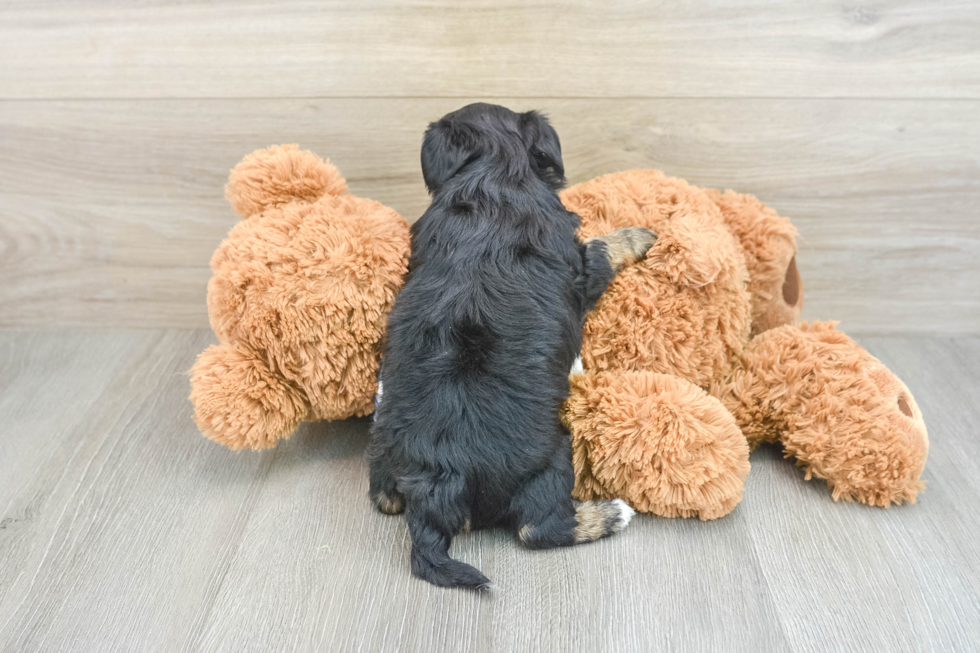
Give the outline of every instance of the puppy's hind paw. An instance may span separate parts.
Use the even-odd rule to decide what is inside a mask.
[[[621,532],[629,522],[635,513],[633,509],[622,500],[617,499],[613,500],[604,500],[590,501],[580,504],[576,508],[576,516],[575,541],[579,543],[592,541]]]
[[[372,502],[379,511],[388,515],[394,515],[401,514],[405,509],[405,501],[403,496],[397,493],[391,494],[384,492],[380,492],[371,496]]]
[[[620,517],[619,517],[621,524],[617,532],[621,531],[628,525],[635,514],[635,510],[624,501],[620,499],[616,499],[611,502],[616,505],[620,512]]]

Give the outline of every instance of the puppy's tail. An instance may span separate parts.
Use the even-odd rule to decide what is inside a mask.
[[[477,569],[465,563],[452,559],[445,550],[438,546],[425,548],[413,545],[411,555],[411,568],[414,575],[433,584],[441,587],[456,588],[466,588],[484,591],[491,589],[491,582]]]
[[[465,479],[461,476],[451,474],[443,476],[438,487],[431,481],[417,481],[407,494],[406,518],[412,542],[411,555],[411,570],[415,576],[438,586],[450,588],[460,587],[481,590],[488,590],[492,584],[481,572],[469,565],[450,558],[449,550],[453,535],[467,528],[465,502]]]

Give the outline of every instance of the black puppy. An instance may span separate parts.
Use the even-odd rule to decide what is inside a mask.
[[[411,567],[415,575],[439,586],[485,588],[490,582],[477,569],[448,557],[451,540],[460,531],[497,526],[513,527],[527,548],[548,548],[595,540],[622,530],[634,512],[622,501],[598,501],[575,505],[571,496],[574,478],[569,434],[559,420],[559,409],[569,392],[568,373],[580,351],[583,319],[620,266],[644,255],[656,237],[647,229],[623,229],[585,244],[575,240],[579,217],[563,208],[557,193],[565,181],[558,134],[537,112],[518,113],[490,104],[471,104],[428,126],[420,157],[425,182],[433,198],[430,207],[412,227],[410,272],[390,315],[380,378],[384,394],[376,412],[369,453],[371,498],[380,511],[393,515],[405,509],[412,540]]]

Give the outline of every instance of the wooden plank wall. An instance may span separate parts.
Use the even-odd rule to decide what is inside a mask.
[[[770,0],[663,2],[472,2],[465,5],[442,1],[223,2],[10,0],[0,5],[0,326],[207,327],[205,296],[210,254],[236,219],[221,197],[226,171],[251,149],[293,141],[332,159],[348,177],[352,192],[383,201],[413,220],[427,205],[417,159],[424,125],[468,101],[486,100],[549,112],[562,138],[571,183],[629,167],[657,167],[697,184],[752,192],[795,221],[801,232],[800,263],[806,286],[806,318],[840,319],[849,333],[976,332],[980,317],[980,2],[778,2]]]

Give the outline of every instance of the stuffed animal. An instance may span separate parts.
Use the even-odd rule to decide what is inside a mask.
[[[749,467],[748,449],[763,441],[778,442],[804,468],[806,476],[826,479],[835,497],[881,506],[915,500],[928,447],[925,425],[910,392],[895,375],[831,324],[795,325],[801,310],[803,289],[795,261],[795,231],[790,222],[748,195],[702,190],[653,170],[635,170],[607,175],[569,188],[562,195],[563,203],[582,217],[581,236],[592,237],[625,225],[647,226],[659,235],[646,259],[618,274],[587,319],[583,335],[583,370],[571,376],[571,394],[562,417],[572,432],[577,499],[623,497],[636,509],[659,515],[713,519],[728,513],[739,502]]]
[[[828,323],[796,325],[802,304],[802,285],[795,263],[795,231],[789,222],[748,195],[699,189],[650,169],[603,176],[567,189],[561,197],[568,208],[582,215],[581,238],[601,236],[621,226],[647,226],[659,235],[646,259],[620,272],[588,318],[583,333],[582,367],[570,375],[571,394],[561,416],[572,432],[577,499],[623,497],[639,510],[663,516],[717,518],[731,511],[741,498],[749,466],[748,449],[762,442],[777,442],[804,467],[806,477],[825,478],[835,497],[883,506],[915,499],[928,447],[925,426],[911,393],[888,369]],[[214,255],[208,301],[212,326],[221,344],[204,351],[191,372],[196,421],[204,434],[233,448],[263,448],[287,436],[304,420],[342,418],[371,412],[386,315],[402,282],[410,241],[404,219],[382,205],[343,194],[346,186],[336,169],[312,154],[287,145],[254,152],[233,170],[225,195],[244,218]]]
[[[203,351],[190,372],[196,424],[207,437],[235,449],[271,447],[305,421],[340,419],[371,414],[385,321],[408,268],[409,224],[391,208],[346,193],[346,182],[335,167],[309,151],[287,144],[253,152],[231,171],[225,197],[242,217],[219,247],[211,260],[213,275],[207,287],[210,324],[220,343]]]

